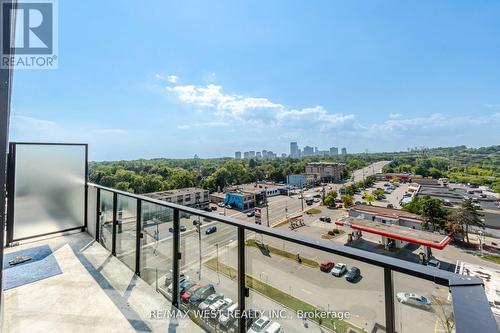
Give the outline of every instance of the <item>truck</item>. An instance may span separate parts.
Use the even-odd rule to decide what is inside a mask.
[[[314,196],[312,195],[306,195],[304,198],[305,201],[307,205],[312,205],[314,201]]]

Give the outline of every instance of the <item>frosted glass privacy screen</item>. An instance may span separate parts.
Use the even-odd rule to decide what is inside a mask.
[[[76,145],[16,144],[15,153],[15,171],[14,232],[13,239],[20,239],[84,226],[86,163],[86,146]]]

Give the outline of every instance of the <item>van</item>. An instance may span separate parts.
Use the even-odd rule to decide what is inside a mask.
[[[275,322],[272,322],[267,328],[265,331],[265,333],[281,333],[283,332],[283,328],[282,327],[279,323]]]

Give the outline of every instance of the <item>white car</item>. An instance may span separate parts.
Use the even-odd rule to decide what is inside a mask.
[[[273,322],[266,328],[265,333],[283,333],[283,328],[280,324],[276,322]]]
[[[232,322],[236,319],[235,314],[236,309],[237,311],[238,305],[239,304],[233,304],[228,307],[224,309],[222,313],[218,319],[219,324],[223,327],[227,329]]]
[[[232,300],[228,298],[223,298],[225,299],[220,299],[215,302],[208,307],[209,310],[212,311],[216,311],[233,304],[233,302]]]
[[[334,267],[331,272],[334,276],[340,277],[347,272],[347,269],[345,264],[341,263],[336,263]]]
[[[432,259],[427,262],[427,266],[430,267],[439,269],[440,267],[440,263],[439,261],[435,259]]]
[[[414,293],[407,293],[401,292],[396,294],[397,299],[400,303],[428,310],[431,308],[431,302],[425,297],[421,295]]]
[[[264,316],[261,317],[251,325],[250,329],[247,330],[247,333],[263,333],[268,325],[270,324],[270,320],[268,317]]]

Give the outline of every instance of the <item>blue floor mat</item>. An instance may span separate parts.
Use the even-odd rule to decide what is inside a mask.
[[[3,290],[6,290],[14,288],[50,277],[62,273],[57,261],[48,245],[40,246],[11,253],[6,253],[4,256],[3,267],[4,271],[3,276]],[[16,265],[10,265],[8,261],[20,256],[30,256],[32,259]]]

